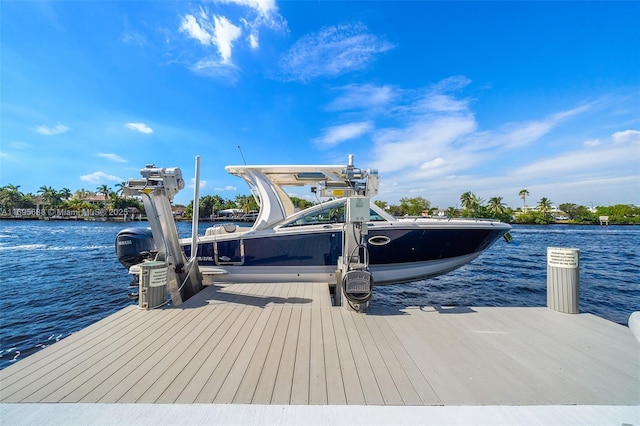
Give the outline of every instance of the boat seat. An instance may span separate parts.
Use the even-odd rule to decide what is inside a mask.
[[[224,225],[220,225],[213,227],[207,228],[205,232],[205,236],[212,235],[216,235],[232,233],[236,232],[238,230],[238,226],[234,224],[222,224]]]

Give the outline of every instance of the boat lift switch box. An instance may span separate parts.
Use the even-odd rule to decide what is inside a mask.
[[[162,305],[165,301],[168,281],[168,268],[166,262],[154,261],[146,262],[139,265],[140,269],[139,290],[139,308],[146,309],[152,309]]]
[[[346,213],[348,222],[368,222],[370,219],[370,197],[348,197],[347,211]]]

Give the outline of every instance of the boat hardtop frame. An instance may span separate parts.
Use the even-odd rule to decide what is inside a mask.
[[[228,172],[245,180],[259,205],[259,213],[251,229],[235,227],[235,232],[246,232],[291,227],[296,221],[327,209],[344,207],[348,195],[360,194],[369,198],[377,195],[379,178],[376,170],[364,170],[342,165],[236,165],[224,167]],[[419,227],[431,227],[436,226],[440,228],[467,227],[485,227],[489,224],[502,224],[502,222],[492,219],[472,219],[423,217],[397,218],[391,215],[375,204],[370,203],[371,215],[370,221],[377,225],[389,224],[406,225],[413,223]],[[311,186],[314,193],[337,198],[317,204],[306,209],[297,211],[284,187],[292,187]],[[320,224],[309,221],[304,225]],[[231,233],[229,227],[222,235]],[[510,228],[504,223],[505,231]],[[342,223],[340,220],[333,223]]]
[[[318,195],[340,198],[344,196],[357,195],[368,197],[377,195],[379,178],[376,170],[364,170],[353,167],[351,160],[349,165],[277,165],[271,166],[261,165],[229,166],[225,168],[229,173],[243,178],[250,188],[260,207],[257,218],[251,230],[259,230],[269,228],[295,214],[296,210],[284,187],[289,186],[311,186]]]

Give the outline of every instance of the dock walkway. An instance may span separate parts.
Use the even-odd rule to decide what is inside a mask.
[[[0,401],[7,413],[7,403],[208,404],[408,406],[640,406],[640,346],[628,328],[588,314],[568,315],[544,308],[444,307],[371,307],[364,315],[331,305],[327,284],[277,284],[241,284],[209,286],[181,306],[146,311],[130,306],[0,371]]]

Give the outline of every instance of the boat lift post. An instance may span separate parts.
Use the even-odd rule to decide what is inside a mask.
[[[168,288],[173,304],[177,306],[202,289],[202,280],[197,261],[195,256],[188,262],[180,244],[179,238],[171,207],[171,200],[185,185],[180,168],[158,168],[150,164],[140,171],[143,179],[129,179],[123,191],[125,195],[142,197],[146,213],[158,252],[156,260],[165,262],[168,268]]]
[[[377,194],[377,185],[378,179],[377,172],[369,172],[358,169],[353,166],[353,155],[350,155],[347,168],[343,170],[342,175],[346,186],[342,188],[333,187],[333,191],[339,191],[340,194],[333,193],[333,195],[347,196],[345,208],[345,223],[343,231],[342,255],[338,260],[338,266],[336,288],[334,299],[334,303],[349,310],[354,310],[362,312],[367,309],[373,290],[373,278],[368,269],[368,252],[366,244],[367,224],[370,218],[370,196]]]
[[[190,261],[195,260],[197,255],[198,239],[199,210],[199,203],[200,195],[199,197],[200,183],[200,156],[195,156],[195,173],[193,206],[192,219],[192,234],[191,257]]]
[[[349,310],[365,311],[369,305],[373,288],[373,281],[372,276],[368,269],[368,256],[366,244],[367,225],[370,215],[370,198],[362,196],[351,196],[347,198],[345,216],[345,224],[343,234],[343,250],[342,255],[339,259],[339,269],[336,296],[339,304]]]

